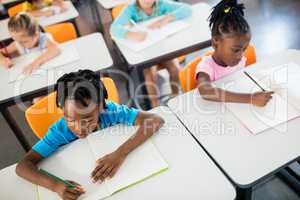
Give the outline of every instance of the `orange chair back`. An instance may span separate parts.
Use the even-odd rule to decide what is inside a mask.
[[[73,24],[69,22],[65,22],[67,23],[62,23],[51,25],[48,26],[44,28],[46,32],[50,33],[53,37],[56,42],[61,43],[66,42],[70,40],[76,39],[77,37],[76,29],[75,28]]]
[[[20,12],[24,11],[24,5],[25,4],[21,3],[16,5],[12,7],[11,7],[7,10],[8,12],[9,17],[11,17],[19,13]]]
[[[182,90],[184,93],[196,88],[197,86],[197,81],[195,76],[196,74],[196,69],[199,62],[201,62],[202,58],[202,56],[198,56],[200,57],[197,57],[186,65],[184,68],[179,71],[179,78]],[[245,52],[245,56],[247,59],[246,66],[253,64],[256,62],[256,54],[254,46],[250,45],[249,45],[246,50]],[[205,56],[212,55],[213,53],[213,51],[209,51],[204,54]]]
[[[111,12],[113,20],[115,20],[120,14],[123,10],[125,7],[126,9],[127,4],[122,4],[120,5],[119,5],[113,8]]]
[[[40,139],[47,133],[49,127],[63,116],[63,113],[61,109],[56,106],[56,92],[53,92],[43,98],[35,104],[28,108],[25,113],[25,116],[28,123],[35,135]],[[116,86],[113,80],[105,77],[106,78],[101,78],[101,79],[107,90],[108,94],[108,99],[114,102],[119,103],[120,103],[119,94]]]

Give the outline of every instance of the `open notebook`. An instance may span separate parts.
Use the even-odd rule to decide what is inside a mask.
[[[24,199],[33,200],[37,198],[37,187],[31,183],[25,180],[18,176],[15,172],[16,164],[1,170],[0,173],[0,199],[3,200],[19,200]]]
[[[133,51],[140,51],[153,45],[166,38],[191,26],[191,22],[187,19],[175,21],[161,28],[157,29],[152,29],[148,28],[149,25],[157,20],[161,19],[163,17],[157,17],[157,18],[149,20],[145,22],[138,23],[136,26],[132,26],[129,30],[135,32],[141,31],[143,32],[147,32],[147,36],[145,40],[141,42],[137,42],[122,38],[117,38],[113,37],[114,40],[118,43],[123,45],[127,47]]]
[[[136,127],[124,127],[124,125],[119,125],[98,131],[89,136],[85,139],[79,139],[66,146],[40,164],[40,168],[41,168],[57,176],[67,180],[72,180],[81,184],[87,192],[79,198],[81,199],[88,200],[99,200],[110,196],[122,190],[146,179],[167,169],[169,167],[156,148],[150,140],[147,141],[132,152],[128,156],[116,174],[112,179],[104,181],[102,184],[98,183],[92,183],[90,175],[95,166],[95,161],[100,158],[114,151],[115,150],[135,133]],[[40,200],[58,200],[59,198],[56,194],[42,187],[38,187],[38,191]],[[120,134],[120,129],[122,133],[124,128],[126,129],[126,134]]]
[[[241,122],[249,130],[254,134],[262,133],[264,131],[270,128],[276,129],[276,130],[281,132],[285,132],[287,127],[282,126],[278,126],[278,125],[300,116],[300,110],[296,109],[293,105],[289,103],[288,99],[284,98],[279,94],[275,91],[273,98],[269,101],[267,105],[263,107],[258,107],[251,104],[233,103],[225,103],[226,106]],[[245,75],[231,83],[228,83],[225,89],[230,91],[248,93],[252,93],[262,91],[255,82]],[[256,82],[268,92],[272,89],[268,87],[262,82]]]
[[[79,60],[80,58],[77,50],[75,45],[71,43],[67,43],[60,45],[61,53],[56,57],[41,65],[40,69],[35,70],[30,76],[35,75],[43,75],[47,73],[47,70],[51,70],[51,69],[63,66],[67,64],[75,62]],[[9,82],[12,82],[26,78],[27,76],[22,73],[23,68],[27,65],[31,63],[37,58],[40,56],[43,51],[36,51],[29,54],[24,55],[13,60],[14,65],[13,65],[11,69],[9,69]]]

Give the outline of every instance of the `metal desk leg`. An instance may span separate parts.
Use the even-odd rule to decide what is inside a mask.
[[[1,111],[2,114],[7,123],[15,135],[19,142],[22,146],[25,151],[28,152],[31,148],[31,147],[23,132],[19,127],[17,124],[16,120],[14,119],[8,109],[9,108],[2,108]]]
[[[252,189],[251,187],[249,188],[239,188],[235,189],[237,190],[237,195],[236,200],[251,200],[252,198]]]
[[[289,167],[286,168],[282,170],[278,173],[279,178],[280,178],[290,187],[299,195],[300,195],[300,179],[299,175],[298,175]]]

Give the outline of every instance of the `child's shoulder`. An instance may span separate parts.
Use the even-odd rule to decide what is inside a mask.
[[[204,66],[202,65],[206,66],[209,66],[213,67],[215,64],[216,66],[216,64],[211,55],[204,55],[201,60],[198,64],[198,66]]]

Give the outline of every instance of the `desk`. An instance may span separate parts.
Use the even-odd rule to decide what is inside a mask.
[[[101,4],[105,9],[111,9],[119,5],[126,4],[127,4],[133,1],[134,0],[97,0],[97,2]]]
[[[38,76],[34,76],[26,78],[26,79],[11,83],[9,83],[9,72],[0,65],[0,92],[0,105],[1,111],[8,123],[15,133],[19,130],[15,130],[16,126],[13,121],[14,121],[8,112],[7,107],[27,99],[28,100],[40,95],[47,94],[50,89],[55,84],[57,79],[65,73],[76,71],[80,69],[89,69],[93,71],[99,71],[107,68],[112,66],[113,62],[111,58],[102,36],[99,32],[85,36],[81,37],[75,40],[70,41],[67,43],[73,43],[77,49],[80,59],[79,61],[75,62],[47,71],[46,75]],[[31,149],[27,142],[21,146],[26,150]],[[22,138],[22,134],[18,134],[16,138]]]
[[[15,172],[16,164],[1,170],[0,173],[0,199],[7,200],[15,200],[26,199],[31,200],[36,199],[37,195],[37,186],[36,186],[25,180],[17,176]]]
[[[299,159],[300,151],[300,144],[299,146],[300,136],[299,132],[300,126],[300,117],[279,126],[287,126],[286,132],[280,133],[273,129],[270,129],[258,135],[252,135],[231,112],[227,110],[224,104],[206,101],[201,98],[197,90],[194,90],[169,101],[168,105],[171,109],[180,119],[214,159],[238,187],[246,190],[247,196],[251,196],[251,188],[264,179],[274,174],[292,162]],[[294,62],[300,64],[300,51],[294,50],[288,50],[272,56],[263,61],[253,65],[251,68],[259,68],[276,66],[293,61]],[[217,81],[217,85],[230,82],[242,76],[242,70]]]
[[[65,3],[68,8],[68,9],[66,12],[48,17],[38,18],[39,24],[44,27],[47,26],[59,23],[69,21],[73,21],[76,17],[80,16],[79,15],[76,9],[72,3],[73,2],[67,1]],[[8,25],[9,18],[0,21],[0,41],[7,40],[11,38],[10,34],[9,33],[7,23]]]
[[[184,199],[193,200],[205,199],[206,200],[233,200],[235,197],[235,189],[222,173],[214,164],[187,131],[185,128],[171,111],[166,107],[159,107],[151,111],[160,115],[164,118],[165,123],[161,130],[152,137],[153,142],[164,158],[169,165],[169,169],[158,175],[150,178],[140,183],[118,193],[107,199],[116,200],[130,199],[133,200],[150,200],[154,199],[161,200],[169,199],[180,200]],[[118,128],[121,132],[125,132],[127,126],[124,126],[124,130]],[[15,177],[12,170],[7,173],[14,177]],[[0,172],[0,181],[3,180]],[[11,187],[17,189],[16,186],[11,185]],[[0,199],[2,197],[0,192]]]

